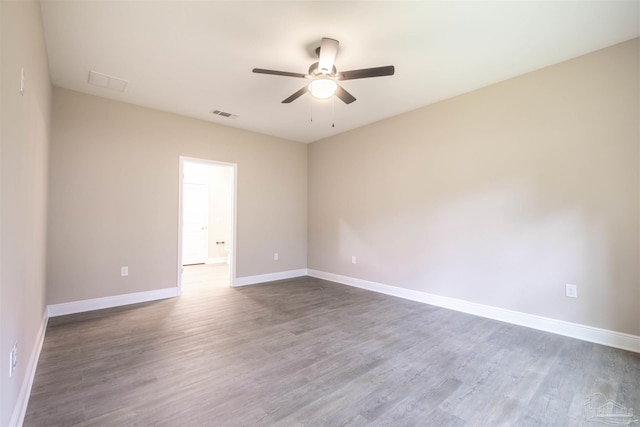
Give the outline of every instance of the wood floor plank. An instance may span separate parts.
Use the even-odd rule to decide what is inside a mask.
[[[229,274],[227,265],[186,266],[182,294],[179,298],[53,318],[49,323],[24,423],[25,427],[54,426],[333,426],[577,426],[585,421],[585,399],[597,393],[640,413],[640,355],[431,306],[306,277],[241,288],[228,288]]]

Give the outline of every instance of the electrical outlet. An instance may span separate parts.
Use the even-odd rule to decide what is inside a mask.
[[[14,344],[10,353],[9,361],[10,365],[9,368],[9,377],[13,377],[12,376],[16,368],[17,362],[17,343],[14,343]]]
[[[571,284],[566,284],[566,296],[572,298],[576,298],[578,297],[577,292],[577,285]]]
[[[351,264],[356,264],[356,256],[352,256],[351,262],[353,263]]]
[[[121,276],[128,276],[128,266],[122,266],[121,269]]]
[[[276,251],[276,253],[274,253],[273,259],[274,261],[278,261],[279,259],[279,255]]]

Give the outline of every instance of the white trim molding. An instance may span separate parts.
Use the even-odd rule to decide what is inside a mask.
[[[308,275],[314,277],[393,296],[424,303],[449,309],[552,333],[625,350],[640,353],[640,336],[633,335],[539,316],[442,296],[427,293],[335,274],[316,270],[308,269]]]
[[[308,275],[307,269],[299,269],[297,270],[292,270],[265,274],[252,276],[248,276],[236,278],[233,282],[232,286],[237,287],[250,285],[267,282],[292,278],[305,276]]]
[[[35,340],[26,370],[26,374],[23,381],[11,418],[8,425],[12,427],[22,426],[24,421],[31,391],[40,354],[43,346],[48,320],[48,315],[45,310],[42,321]]]
[[[53,317],[70,314],[102,309],[152,301],[176,297],[180,295],[180,290],[176,287],[167,288],[149,291],[105,297],[79,301],[49,305],[47,309],[49,317]]]

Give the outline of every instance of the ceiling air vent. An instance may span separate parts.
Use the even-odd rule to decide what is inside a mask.
[[[115,77],[103,74],[90,70],[89,72],[88,83],[96,86],[101,87],[120,92],[124,92],[127,86],[128,81]]]
[[[213,110],[211,113],[215,115],[216,115],[227,118],[234,119],[238,117],[238,115],[233,114],[226,112],[218,110]]]

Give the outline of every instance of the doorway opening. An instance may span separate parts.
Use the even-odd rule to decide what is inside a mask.
[[[235,164],[185,157],[180,157],[179,250],[179,263],[178,267],[180,293],[187,287],[200,286],[231,286],[235,278],[235,244],[236,172],[237,168]]]

